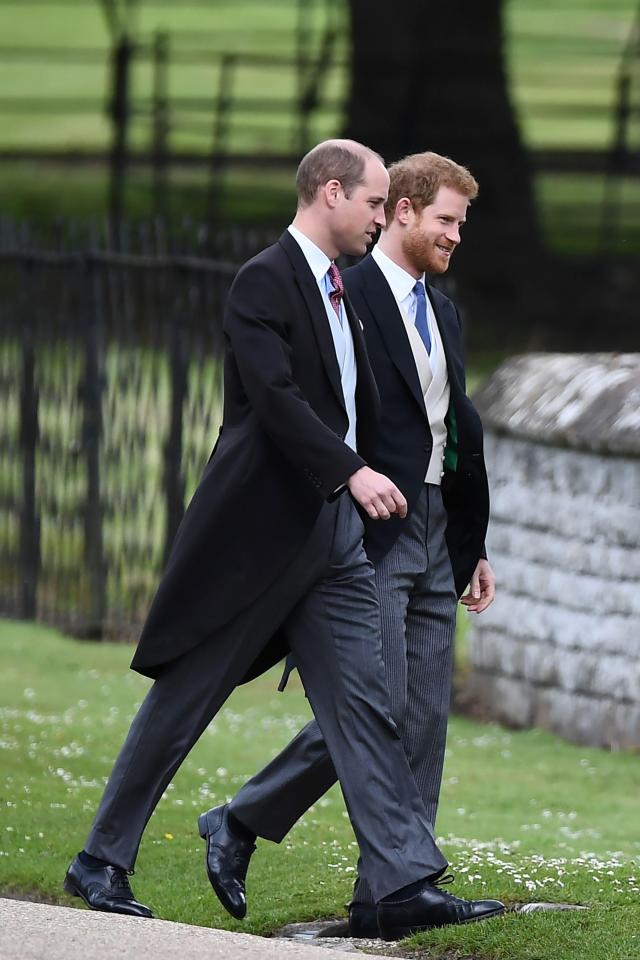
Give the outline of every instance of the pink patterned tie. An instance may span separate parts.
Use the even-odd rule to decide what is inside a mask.
[[[329,299],[334,310],[341,323],[340,304],[344,294],[344,284],[339,270],[333,261],[328,270],[328,275],[331,283],[334,289],[329,295]]]

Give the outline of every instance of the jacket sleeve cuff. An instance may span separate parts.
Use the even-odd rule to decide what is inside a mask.
[[[327,502],[331,503],[338,499],[339,496],[345,492],[348,488],[346,483],[342,483],[344,484],[339,485],[335,490],[331,492],[327,498]]]

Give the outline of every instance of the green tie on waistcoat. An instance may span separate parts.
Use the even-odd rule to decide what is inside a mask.
[[[447,428],[447,441],[444,453],[444,469],[456,472],[458,463],[458,428],[453,400],[450,400],[449,407],[445,420],[445,424]]]

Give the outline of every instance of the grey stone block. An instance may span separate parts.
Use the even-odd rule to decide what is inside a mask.
[[[474,620],[470,638],[472,694],[488,713],[517,727],[534,722],[580,742],[618,746],[640,746],[640,355],[532,355],[508,361],[476,396],[487,429],[485,451],[492,492],[492,518],[487,540],[488,552],[499,583],[496,602],[482,617]]]

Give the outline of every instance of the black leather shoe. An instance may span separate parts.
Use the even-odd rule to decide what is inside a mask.
[[[208,876],[215,893],[226,910],[237,919],[244,919],[247,910],[245,881],[250,858],[256,848],[255,844],[237,834],[229,825],[228,806],[224,805],[210,810],[199,817],[198,826],[200,836],[207,841],[207,846],[205,863]]]
[[[377,909],[376,904],[353,901],[349,906],[348,910],[349,914],[349,936],[354,938],[371,939],[380,939],[380,934],[377,917]]]
[[[434,883],[427,882],[419,893],[403,901],[391,902],[381,901],[376,909],[381,938],[387,941],[398,940],[418,931],[451,924],[459,924],[479,921],[503,913],[505,908],[503,903],[497,900],[483,900],[469,901],[455,896],[440,889]]]
[[[151,910],[146,906],[136,901],[130,886],[127,872],[122,868],[109,865],[102,867],[87,867],[75,856],[68,869],[64,882],[64,888],[67,893],[81,898],[87,906],[94,910],[147,918],[153,918]]]

